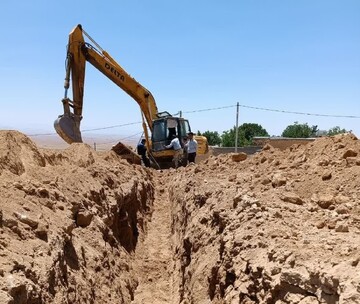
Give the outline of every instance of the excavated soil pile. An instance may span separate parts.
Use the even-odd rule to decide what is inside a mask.
[[[309,303],[360,303],[360,191],[360,142],[352,135],[320,139],[305,146],[295,146],[282,152],[267,145],[262,152],[242,162],[234,162],[232,156],[211,157],[202,165],[189,166],[179,174],[167,173],[171,177],[172,222],[176,248],[174,254],[178,299],[184,303]]]
[[[40,150],[23,134],[13,131],[0,131],[0,192],[1,196],[0,213],[0,303],[130,303],[139,280],[130,269],[131,254],[136,247],[140,231],[146,231],[146,218],[149,216],[154,194],[151,175],[140,166],[128,164],[113,152],[100,155],[84,144],[75,144],[62,151]]]
[[[270,303],[278,304],[347,303],[360,303],[360,206],[359,202],[360,144],[353,134],[319,139],[305,146],[295,146],[282,152],[267,145],[262,152],[250,157],[231,154],[210,157],[200,163],[183,168],[158,171],[131,164],[113,152],[97,153],[85,144],[75,144],[64,150],[47,150],[39,148],[23,134],[15,131],[0,131],[0,304],[37,303]]]

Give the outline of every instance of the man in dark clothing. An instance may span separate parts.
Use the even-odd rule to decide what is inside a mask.
[[[150,161],[147,157],[146,155],[147,149],[145,145],[146,141],[145,139],[142,139],[140,143],[137,146],[137,153],[141,156],[143,163],[146,167],[150,167]]]

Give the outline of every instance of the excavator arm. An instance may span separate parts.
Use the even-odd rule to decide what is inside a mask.
[[[173,158],[175,151],[170,149],[166,149],[166,146],[170,141],[172,135],[177,136],[181,141],[186,138],[187,132],[191,131],[188,120],[181,117],[175,117],[166,112],[158,112],[154,98],[150,91],[149,91],[133,78],[104,50],[84,31],[81,25],[77,25],[69,34],[69,41],[67,50],[66,73],[64,86],[65,90],[65,94],[62,100],[64,109],[64,114],[59,116],[54,122],[54,126],[57,132],[67,143],[82,142],[80,127],[82,117],[84,90],[86,61],[92,65],[134,99],[138,104],[141,110],[143,122],[143,128],[149,154],[154,162],[160,166],[164,166]],[[206,137],[200,136],[196,138],[198,142],[198,153],[203,154],[207,152],[208,145]],[[72,101],[68,96],[68,91],[70,87],[70,81],[72,89]],[[120,143],[116,147],[123,151],[125,146]],[[92,43],[85,42],[85,35]],[[149,129],[151,133],[151,140],[148,132]]]
[[[84,90],[85,70],[85,66],[86,60],[84,56],[81,52],[81,47],[85,42],[81,31],[81,27],[77,26],[69,35],[69,42],[67,47],[66,66],[66,73],[64,85],[65,91],[65,95],[62,100],[64,109],[64,114],[59,116],[55,121],[54,124],[55,129],[62,139],[63,138],[67,143],[78,142],[82,142],[80,128],[80,124],[82,117],[82,110]],[[70,84],[70,77],[72,81],[72,101],[68,97],[68,91]]]
[[[65,82],[65,96],[63,100],[64,114],[59,116],[59,118],[55,121],[54,126],[58,134],[68,143],[77,142],[82,142],[80,127],[82,116],[85,74],[86,61],[90,63],[102,73],[133,98],[139,105],[148,127],[152,132],[152,121],[158,117],[158,110],[153,95],[137,81],[133,78],[105,51],[100,48],[82,28],[81,25],[77,25],[70,33],[67,54],[67,62]],[[70,77],[72,85],[72,93],[73,101],[67,97],[67,93],[70,83]],[[98,49],[85,41],[84,34],[98,46]]]

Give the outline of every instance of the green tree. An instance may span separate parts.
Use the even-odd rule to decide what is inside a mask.
[[[252,141],[253,137],[258,136],[269,136],[268,132],[260,125],[255,123],[245,123],[238,127],[238,146],[248,146],[252,145]],[[221,137],[222,146],[225,147],[234,147],[235,145],[236,129],[235,125],[233,128],[227,131],[224,131]]]
[[[234,147],[235,145],[235,135],[236,127],[233,127],[233,128],[227,131],[224,131],[221,136],[222,146],[225,147]]]
[[[210,146],[220,145],[221,143],[221,138],[218,132],[216,131],[205,131],[205,132],[201,134],[201,132],[199,135],[205,136],[207,139]]]
[[[327,135],[329,136],[333,136],[339,134],[346,133],[348,132],[344,129],[342,129],[338,126],[336,126],[328,130]]]
[[[316,132],[318,131],[318,127],[315,125],[311,127],[306,123],[302,124],[297,123],[296,121],[295,123],[286,127],[282,134],[283,137],[298,138],[307,138],[315,136]]]
[[[244,123],[239,127],[239,131],[240,131],[244,132],[244,136],[247,141],[251,142],[253,137],[258,136],[269,136],[268,132],[264,129],[261,125],[253,123]]]

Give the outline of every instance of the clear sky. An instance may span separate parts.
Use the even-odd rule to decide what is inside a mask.
[[[174,113],[182,110],[190,122],[193,130],[222,132],[232,128],[236,121],[236,104],[278,110],[319,114],[360,116],[360,0],[231,0],[227,1],[199,0],[172,1],[168,0],[95,1],[3,0],[1,4],[0,19],[1,42],[0,57],[1,96],[0,129],[15,129],[28,134],[54,132],[53,121],[62,113],[63,81],[65,74],[65,59],[68,34],[78,23],[130,74],[154,95],[159,110]],[[86,77],[83,118],[81,128],[85,130],[133,123],[141,120],[139,108],[131,98],[88,63]],[[335,126],[351,130],[360,138],[360,118],[345,118],[290,114],[240,107],[239,124],[250,122],[261,124],[271,135],[280,135],[285,128],[296,121],[313,125],[325,130]],[[126,136],[141,132],[141,123],[98,131]]]

